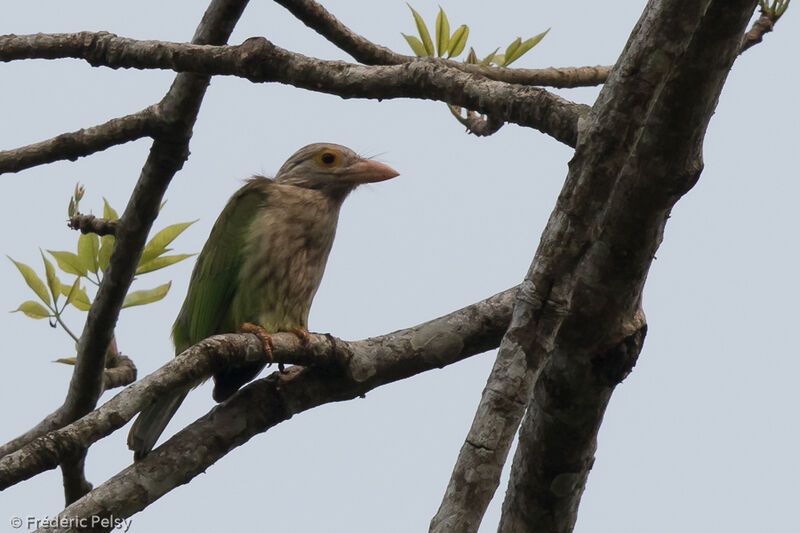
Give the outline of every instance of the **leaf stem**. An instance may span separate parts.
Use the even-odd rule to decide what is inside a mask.
[[[79,342],[79,338],[74,334],[64,322],[61,318],[61,313],[55,310],[54,311],[54,316],[57,322],[73,340],[77,343]],[[66,308],[66,303],[65,306]],[[63,312],[63,307],[62,310]]]

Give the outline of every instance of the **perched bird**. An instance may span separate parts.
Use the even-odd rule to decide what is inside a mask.
[[[258,176],[250,179],[230,199],[217,220],[196,262],[184,303],[173,326],[172,335],[177,355],[208,336],[239,331],[260,332],[265,349],[269,350],[268,332],[291,331],[308,339],[307,320],[312,300],[321,280],[334,238],[340,208],[347,195],[360,184],[387,180],[399,174],[385,164],[360,157],[350,149],[337,144],[317,143],[301,148],[285,162],[273,179]],[[160,398],[143,410],[133,425],[128,437],[128,444],[137,459],[144,457],[151,449],[191,387]],[[264,368],[262,363],[256,367],[233,369],[215,375],[214,400],[224,401]]]

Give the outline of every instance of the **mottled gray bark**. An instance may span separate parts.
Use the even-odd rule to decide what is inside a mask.
[[[597,435],[611,392],[635,364],[642,345],[645,329],[641,306],[642,290],[672,206],[698,179],[702,166],[702,142],[724,81],[740,48],[741,38],[756,6],[756,0],[713,0],[689,4],[678,0],[651,0],[583,126],[562,195],[553,218],[582,228],[574,234],[566,229],[560,242],[563,268],[535,268],[534,285],[556,287],[565,294],[566,313],[536,384],[521,431],[499,527],[502,533],[535,532],[570,532],[574,526],[579,503],[594,457]],[[532,329],[534,339],[541,333]]]
[[[302,345],[294,334],[278,333],[273,335],[273,359],[276,363],[314,366],[317,373],[338,377],[336,395],[326,396],[330,390],[324,387],[303,393],[315,396],[318,404],[356,396],[374,387],[425,371],[442,367],[497,346],[509,323],[515,287],[439,318],[382,336],[351,342],[343,341],[329,335],[312,334],[308,345]],[[13,453],[0,458],[0,490],[56,466],[64,460],[78,456],[82,450],[126,424],[145,406],[167,391],[180,389],[209,377],[220,369],[268,360],[260,340],[252,334],[217,335],[201,342],[169,361],[155,372],[141,379],[115,396],[103,405],[74,423],[39,438]],[[286,387],[297,387],[287,382]]]
[[[214,46],[129,39],[105,32],[81,32],[72,34],[42,34],[22,36],[0,36],[0,60],[31,58],[52,59],[70,57],[84,59],[93,65],[115,68],[154,68],[213,75],[234,75],[256,82],[279,82],[320,92],[335,94],[344,98],[390,99],[403,97],[438,100],[484,113],[498,120],[512,122],[537,129],[570,146],[574,145],[578,117],[589,110],[587,106],[570,102],[541,88],[511,84],[465,73],[454,61],[432,58],[417,58],[409,62],[395,65],[367,66],[338,61],[319,60],[285,50],[260,37],[249,38],[239,46]]]
[[[591,111],[580,124],[575,154],[563,189],[517,299],[511,326],[503,342],[471,428],[463,446],[439,511],[431,522],[431,532],[476,532],[497,486],[513,435],[527,406],[527,412],[503,508],[501,531],[571,531],[594,454],[596,435],[611,392],[635,364],[647,330],[640,302],[644,283],[672,206],[696,181],[702,168],[701,142],[726,75],[740,47],[740,40],[756,2],[750,0],[732,5],[705,1],[688,6],[681,2],[651,1]]]
[[[444,366],[496,346],[508,325],[515,289],[509,289],[488,299],[415,327],[378,337],[346,343],[329,336],[315,335],[306,350],[290,334],[277,334],[275,357],[287,357],[286,348],[306,361],[313,360],[316,365],[309,367],[294,366],[252,383],[168,440],[145,457],[124,470],[63,511],[60,518],[102,517],[128,518],[177,486],[188,482],[234,448],[296,414],[325,403],[356,398],[381,385],[403,379],[424,371]],[[208,376],[216,364],[227,364],[214,355],[220,352],[219,347],[205,350],[203,360],[179,357],[167,364],[156,378],[154,374],[127,389],[138,389],[138,394],[127,393],[137,404],[133,409],[119,404],[108,410],[114,417],[123,412],[129,419],[152,393],[144,394],[143,386],[156,386],[163,391],[167,379],[175,386],[176,375],[196,379],[199,371]],[[244,351],[261,350],[254,335],[214,336],[200,344],[217,343],[225,337],[248,337]],[[79,420],[80,432],[95,431],[92,423]],[[126,421],[113,418],[104,422],[119,427]]]

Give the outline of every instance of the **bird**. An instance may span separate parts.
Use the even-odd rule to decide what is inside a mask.
[[[383,163],[359,156],[349,148],[334,143],[314,143],[301,148],[284,163],[272,179],[262,176],[253,176],[230,198],[215,223],[194,267],[185,299],[172,328],[172,336],[176,355],[209,336],[222,333],[251,332],[259,334],[266,351],[270,354],[270,333],[293,331],[301,340],[308,339],[307,321],[313,298],[320,284],[335,235],[340,208],[346,197],[360,184],[384,181],[397,176],[398,172]],[[134,451],[134,460],[140,460],[148,454],[190,390],[201,383],[194,383],[186,388],[170,392],[145,407],[135,421],[128,436],[128,447]],[[254,366],[221,371],[214,375],[213,399],[223,402],[265,367],[265,362]]]

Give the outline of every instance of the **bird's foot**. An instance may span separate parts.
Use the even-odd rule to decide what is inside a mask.
[[[300,342],[302,346],[307,346],[310,342],[310,335],[309,331],[305,328],[301,326],[293,326],[289,331],[297,337]]]
[[[264,328],[258,325],[247,322],[240,325],[237,329],[238,332],[243,333],[250,333],[256,335],[262,343],[265,352],[268,358],[269,362],[268,366],[274,362],[273,351],[274,346],[271,337]],[[279,369],[282,373],[284,371],[282,363],[278,363]]]

